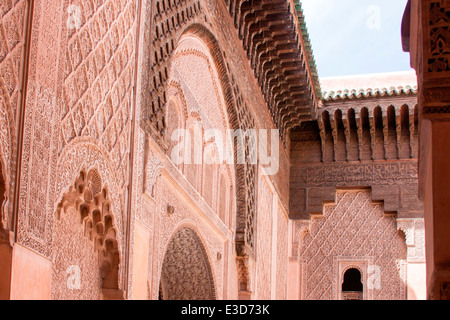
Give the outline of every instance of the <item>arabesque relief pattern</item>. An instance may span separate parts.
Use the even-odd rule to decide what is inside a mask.
[[[289,222],[286,212],[289,200],[289,130],[315,115],[319,95],[314,68],[305,33],[299,1],[266,0],[254,5],[248,1],[196,0],[79,0],[47,1],[3,0],[0,5],[0,156],[5,177],[7,213],[13,212],[9,200],[13,199],[18,220],[14,241],[45,263],[50,262],[51,294],[48,298],[69,299],[133,298],[143,292],[139,277],[146,276],[147,298],[157,299],[160,284],[164,299],[286,298],[291,277],[288,273]],[[201,110],[191,110],[196,98],[205,96],[206,87],[223,112],[201,105],[213,126],[234,129],[281,128],[281,171],[266,184],[260,181],[260,166],[249,163],[211,167],[187,176],[185,166],[171,163],[167,141],[170,130],[201,118]],[[293,174],[301,188],[332,188],[337,185],[383,182],[390,184],[408,183],[408,189],[402,195],[410,204],[415,194],[409,191],[417,184],[415,149],[404,147],[412,159],[393,163],[365,163],[309,164]],[[392,232],[392,218],[384,217],[380,204],[368,204],[365,193],[355,195],[351,206],[359,208],[353,218],[345,208],[350,192],[339,198],[335,208],[324,210],[331,222],[342,227],[340,216],[352,225],[364,218],[383,230],[373,238],[379,241],[368,254],[376,254],[383,243],[401,261],[404,245]],[[401,283],[394,278],[393,258],[385,265],[379,260],[390,280],[377,298],[404,298]],[[198,81],[196,97],[190,96],[181,80],[170,75],[171,69],[185,65],[185,72],[211,82]],[[317,249],[305,236],[299,258],[311,259],[307,267],[316,271],[329,261],[312,253]],[[329,280],[329,270],[321,269],[326,277],[311,276],[308,283],[308,297],[328,297],[328,291],[320,296],[318,287],[311,289],[313,281]],[[80,267],[81,287],[75,290],[68,287],[71,266]],[[15,188],[17,140],[20,140],[20,184]],[[337,246],[348,244],[355,250],[345,254],[357,254],[352,233]],[[194,37],[202,46],[181,45],[185,37]],[[149,257],[134,259],[140,246],[146,246]],[[421,258],[424,252],[410,244],[408,254]],[[336,234],[336,230],[324,221],[321,231]],[[319,153],[322,132],[345,140],[333,130],[319,132]],[[349,141],[355,144],[357,132],[349,127]],[[3,226],[14,225],[8,215],[2,215]],[[242,146],[248,159],[251,141]],[[355,148],[349,149],[349,159],[356,158]],[[314,218],[311,234],[315,232],[319,218]],[[322,205],[321,194],[313,198]],[[361,232],[370,230],[361,223]],[[74,12],[81,15],[71,22]],[[135,266],[145,260],[145,267]]]
[[[430,38],[430,42],[428,62],[428,72],[434,73],[435,72],[450,72],[450,47],[448,44],[450,40],[448,33],[448,25],[450,21],[450,9],[447,1],[440,0],[438,1],[429,1],[430,16],[429,18]]]
[[[448,1],[444,0],[434,0],[421,3],[424,17],[424,28],[423,32],[426,36],[426,42],[424,42],[424,57],[423,75],[428,83],[423,85],[421,102],[422,106],[422,112],[425,118],[434,118],[440,114],[450,114],[450,107],[448,102],[450,98],[447,87],[442,85],[443,81],[450,75],[450,47],[448,44],[450,40],[449,34],[450,12],[450,5]]]
[[[22,74],[24,66],[24,58],[26,45],[25,41],[28,12],[28,2],[25,0],[20,1],[7,0],[0,2],[0,154],[6,181],[5,202],[4,211],[0,221],[5,229],[12,230],[11,222],[12,203],[8,200],[13,198],[13,194],[16,183],[15,180],[16,173],[17,127],[17,116],[20,109],[23,89]]]
[[[19,218],[19,240],[42,254],[49,256],[50,252],[46,243],[51,243],[52,226],[51,215],[55,204],[49,199],[56,199],[59,195],[52,186],[57,182],[56,172],[58,159],[63,155],[67,146],[83,139],[94,139],[106,150],[113,162],[118,185],[114,186],[125,191],[127,176],[132,99],[131,97],[134,69],[136,2],[111,0],[103,2],[88,0],[65,2],[46,2],[36,1],[34,13],[34,21],[41,21],[45,33],[41,33],[39,29],[33,30],[32,39],[37,49],[32,51],[30,70],[35,73],[29,80],[31,87],[28,93],[28,105],[25,116],[26,120],[24,132],[24,159],[30,161],[23,161],[20,199],[19,206],[27,213]],[[69,5],[75,6],[82,16],[80,24],[75,27],[65,23],[70,15]],[[58,42],[53,38],[48,38],[50,34],[60,36]],[[45,17],[52,15],[52,19],[42,19],[41,13]],[[125,203],[121,202],[117,205],[123,208]]]
[[[110,202],[108,189],[104,187],[100,176],[97,170],[92,170],[88,172],[82,171],[75,182],[63,196],[55,214],[55,225],[53,237],[52,260],[52,299],[100,299],[103,289],[119,289],[119,270],[120,258],[118,238],[118,231],[112,211],[113,207]],[[69,288],[67,279],[70,267],[79,268],[80,283],[78,288]]]
[[[397,222],[395,217],[385,215],[382,204],[372,203],[370,191],[337,191],[335,204],[325,205],[323,215],[312,218],[308,232],[303,234],[299,256],[304,265],[302,277],[305,282],[303,289],[303,298],[310,300],[333,300],[339,296],[335,290],[339,287],[340,276],[334,268],[333,263],[335,258],[357,260],[359,256],[361,260],[369,259],[381,270],[380,287],[373,287],[373,300],[405,300],[406,286],[402,265],[407,258],[407,251],[405,241],[397,231]],[[366,285],[365,290],[369,290]]]
[[[84,225],[80,223],[80,212],[74,208],[68,208],[66,212],[61,216],[61,219],[56,221],[54,227],[52,263],[52,272],[51,295],[52,299],[59,300],[98,300],[101,296],[102,281],[97,253],[95,249],[94,242],[85,236]]]
[[[165,300],[215,300],[215,289],[209,262],[204,249],[203,245],[194,231],[188,228],[183,228],[176,233],[169,244],[164,260],[162,268],[161,283],[163,298]]]

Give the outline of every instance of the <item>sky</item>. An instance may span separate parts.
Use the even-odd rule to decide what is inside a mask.
[[[401,23],[407,0],[301,0],[303,9],[320,78],[401,71],[411,71],[409,53],[403,53],[401,39]]]

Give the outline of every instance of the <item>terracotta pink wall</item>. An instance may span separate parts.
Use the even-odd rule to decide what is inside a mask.
[[[450,273],[448,266],[450,263],[450,235],[448,231],[450,226],[450,216],[448,213],[450,209],[449,197],[450,183],[450,172],[448,165],[448,161],[450,154],[450,149],[448,143],[448,138],[450,135],[450,123],[447,121],[432,121],[424,120],[421,141],[422,160],[423,174],[425,178],[424,194],[425,210],[427,269],[427,281],[428,299],[441,299],[441,294],[442,286],[447,286],[450,281]]]
[[[140,300],[144,300],[148,299],[149,292],[148,285],[148,271],[149,244],[150,234],[147,228],[142,225],[143,224],[136,220],[135,231],[134,246],[133,267],[133,288],[132,295],[133,299]]]
[[[433,185],[432,170],[432,151],[431,137],[423,137],[422,135],[422,139],[427,138],[423,143],[427,144],[430,149],[427,155],[426,168],[427,175],[426,175],[424,200],[425,224],[426,231],[425,235],[426,239],[426,253],[427,275],[427,288],[431,282],[431,276],[434,270],[434,240],[433,215],[433,190],[432,183]]]
[[[290,300],[297,300],[300,298],[299,295],[299,272],[300,274],[299,267],[299,263],[296,261],[289,261],[288,270],[288,290],[287,299]]]
[[[432,157],[432,167],[433,203],[434,229],[435,239],[439,239],[434,241],[434,260],[437,265],[450,263],[450,235],[449,231],[450,223],[450,203],[449,199],[450,191],[450,172],[448,164],[450,156],[450,148],[448,142],[448,137],[450,137],[450,122],[433,122],[432,141]]]
[[[11,277],[12,249],[9,244],[1,243],[0,246],[0,271],[1,269],[0,276],[0,300],[8,300],[10,297],[10,285]]]
[[[450,170],[448,170],[448,159],[450,155],[450,150],[448,146],[448,137],[450,134],[450,127],[449,122],[443,121],[435,121],[423,120],[422,124],[421,145],[421,171],[424,181],[425,224],[426,230],[427,289],[428,299],[439,299],[442,282],[450,282],[450,277],[449,272],[444,268],[450,263],[450,254],[448,249],[450,245],[450,236],[448,231],[450,224],[450,217],[448,213],[450,209],[449,199],[450,179]]]
[[[11,285],[11,300],[48,300],[51,296],[51,261],[39,254],[21,245],[16,243],[13,250],[13,263]]]

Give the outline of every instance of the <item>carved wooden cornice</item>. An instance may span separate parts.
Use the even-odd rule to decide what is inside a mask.
[[[266,101],[275,124],[281,130],[283,135],[293,127],[299,124],[302,120],[314,117],[317,103],[320,99],[320,88],[304,21],[301,6],[298,1],[274,0],[262,0],[258,1],[246,0],[226,0],[227,4],[242,43]]]

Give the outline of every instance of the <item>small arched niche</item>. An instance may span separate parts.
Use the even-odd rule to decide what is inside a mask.
[[[354,268],[350,268],[345,272],[343,276],[341,300],[363,300],[363,288],[362,277],[361,273],[358,269]]]

